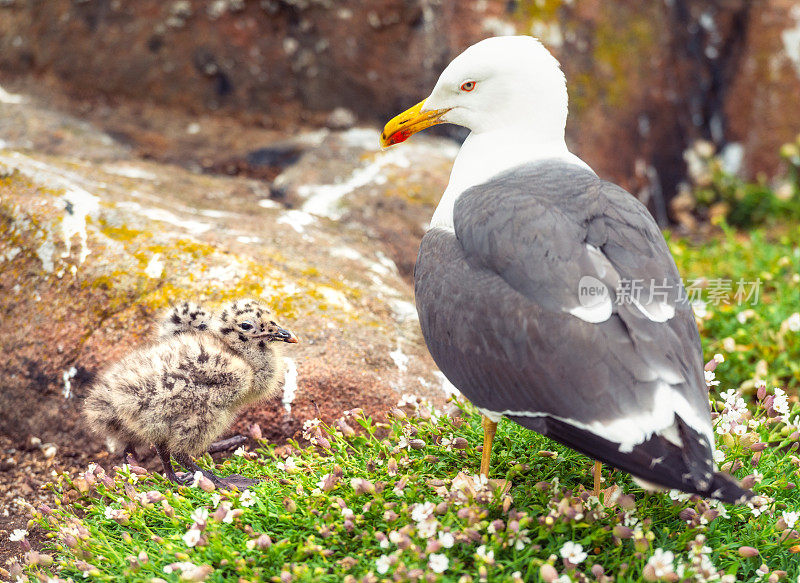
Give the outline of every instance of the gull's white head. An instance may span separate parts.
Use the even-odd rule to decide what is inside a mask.
[[[567,115],[567,92],[565,79],[558,62],[539,41],[529,36],[507,36],[486,39],[468,48],[451,62],[441,75],[429,97],[419,104],[396,117],[387,124],[381,139],[384,146],[401,142],[417,131],[438,123],[446,122],[464,126],[476,134],[499,130],[525,133],[528,140],[546,142],[563,139]]]

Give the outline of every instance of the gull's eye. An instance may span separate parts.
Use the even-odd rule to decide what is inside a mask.
[[[251,321],[246,321],[238,325],[243,330],[247,331],[253,329],[253,325]]]
[[[467,82],[462,83],[460,87],[461,91],[469,92],[473,90],[476,86],[476,82],[474,81],[465,81]]]

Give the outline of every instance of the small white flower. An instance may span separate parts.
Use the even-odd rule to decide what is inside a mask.
[[[388,539],[382,539],[379,544],[380,548],[383,549],[387,549],[390,547],[390,543]]]
[[[341,513],[343,517],[343,518],[348,519],[346,518],[351,518],[354,516],[354,512],[351,508],[347,507],[341,509]]]
[[[715,380],[715,371],[704,371],[705,379],[706,383],[708,387],[712,387],[718,385],[719,385],[719,381]]]
[[[715,353],[713,358],[716,363],[719,364],[723,363],[725,360],[725,356],[719,353]]]
[[[204,523],[208,519],[209,513],[207,509],[203,507],[201,507],[194,510],[190,516],[191,519],[196,523]]]
[[[390,561],[390,557],[386,555],[383,555],[377,559],[375,563],[375,569],[378,574],[385,574],[389,569],[391,565]]]
[[[439,532],[438,537],[442,547],[447,548],[451,548],[454,546],[455,540],[454,536],[449,532]]]
[[[9,540],[13,542],[18,542],[23,540],[29,534],[27,530],[21,529],[15,529],[9,537]]]
[[[587,557],[587,553],[584,552],[582,545],[575,543],[571,541],[567,541],[560,550],[561,557],[567,560],[572,564],[577,565],[584,561]]]
[[[435,505],[430,502],[426,502],[422,504],[414,504],[411,515],[411,519],[416,522],[422,522],[426,520],[431,517],[435,509]]]
[[[222,507],[226,512],[223,518],[221,522],[229,524],[233,523],[234,516],[232,510],[231,512],[232,505],[230,501],[222,502]]]
[[[192,580],[192,577],[200,567],[190,562],[176,562],[167,565],[163,567],[163,571],[168,574],[176,571],[177,570],[181,571],[185,579]]]
[[[430,519],[417,523],[418,534],[420,538],[427,539],[433,537],[436,533],[438,529],[438,521],[434,519]]]
[[[294,457],[290,456],[283,462],[279,462],[275,465],[279,470],[284,471],[288,473],[296,473],[300,470],[296,464]]]
[[[531,543],[531,539],[527,536],[527,530],[521,530],[518,534],[514,542],[514,548],[517,550],[523,550],[527,544]]]
[[[213,508],[216,508],[219,504],[221,500],[221,496],[218,492],[213,492],[210,496],[211,501]]]
[[[311,418],[313,419],[306,420],[303,425],[303,430],[309,430],[313,429],[317,427],[321,424],[321,420],[318,418]]]
[[[257,503],[257,498],[247,489],[240,495],[239,500],[240,504],[244,507],[250,507]]]
[[[715,449],[713,452],[713,460],[718,464],[724,462],[725,458],[726,457],[724,452],[723,451],[719,449]]]
[[[674,572],[674,568],[673,564],[674,560],[674,554],[669,551],[664,551],[660,548],[657,548],[649,559],[647,565],[652,567],[655,575],[658,579],[668,576]]]
[[[477,488],[486,488],[488,485],[488,476],[481,474],[473,475],[472,478],[474,483]]]
[[[633,511],[629,512],[625,512],[623,518],[623,525],[627,527],[632,528],[637,527],[640,521]],[[641,532],[640,528],[636,528],[636,531]]]
[[[671,500],[678,501],[685,501],[691,499],[691,494],[684,493],[675,489],[669,490],[669,496]]]
[[[486,562],[492,562],[494,559],[494,551],[492,550],[487,551],[485,545],[481,545],[476,549],[476,553],[479,558]]]
[[[235,457],[236,456],[243,457],[247,455],[247,451],[243,446],[239,446],[234,452]]]
[[[442,573],[448,569],[449,565],[449,560],[447,556],[443,554],[431,553],[428,558],[428,565],[431,570],[435,573]]]
[[[194,528],[190,528],[182,537],[185,544],[189,547],[193,547],[199,542],[201,535],[201,530]]]
[[[196,471],[193,476],[192,487],[198,487],[199,482],[203,477],[203,473],[200,471]]]
[[[800,512],[793,512],[783,511],[782,516],[784,521],[789,529],[792,529],[800,518]]]
[[[721,501],[714,499],[708,499],[707,501],[711,507],[717,511],[720,518],[725,519],[729,518],[729,515],[725,506]]]
[[[732,426],[740,422],[743,415],[742,410],[732,407],[725,411],[721,417],[721,421],[728,423]]]
[[[789,404],[788,399],[786,394],[783,390],[779,388],[774,388],[774,394],[773,407],[775,411],[783,415],[789,414]]]

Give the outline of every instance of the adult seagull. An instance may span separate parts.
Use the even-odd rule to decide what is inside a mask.
[[[472,130],[456,158],[448,185],[422,240],[415,270],[416,304],[426,344],[441,371],[483,413],[484,445],[481,472],[488,475],[491,444],[501,416],[632,474],[645,487],[673,488],[737,503],[752,495],[727,475],[715,471],[712,454],[714,442],[699,333],[676,267],[660,230],[643,205],[623,189],[600,178],[566,147],[567,89],[558,61],[532,36],[489,38],[468,48],[445,69],[428,98],[389,121],[380,139],[383,147],[399,143],[428,126],[448,121]],[[595,471],[595,490],[599,489],[599,464]]]

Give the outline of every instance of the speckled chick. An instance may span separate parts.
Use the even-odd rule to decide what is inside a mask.
[[[101,373],[85,401],[85,414],[89,425],[95,432],[112,437],[125,445],[125,455],[132,453],[137,445],[154,444],[164,466],[166,477],[178,482],[171,463],[171,457],[191,473],[200,471],[219,487],[240,486],[243,481],[220,478],[196,465],[191,456],[203,454],[216,438],[230,427],[239,411],[246,405],[275,396],[279,392],[284,370],[284,362],[281,354],[284,343],[297,343],[297,338],[274,321],[266,307],[254,300],[239,300],[225,306],[210,318],[206,331],[167,335],[151,345],[134,351]]]

